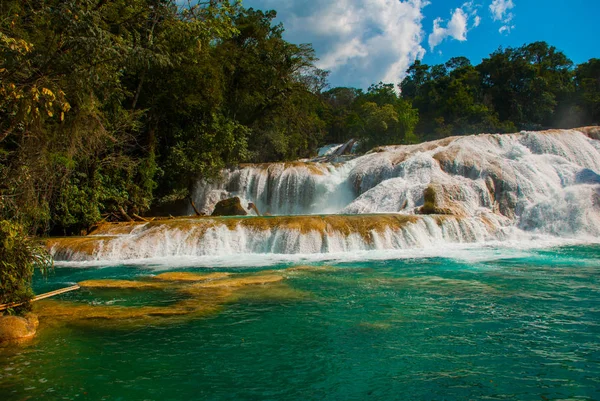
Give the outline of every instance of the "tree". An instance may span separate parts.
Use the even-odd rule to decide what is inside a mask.
[[[363,94],[362,90],[354,88],[341,87],[337,87],[327,91],[322,94],[322,98],[325,106],[324,119],[326,121],[327,131],[325,140],[329,143],[340,143],[345,142],[352,138],[352,133],[348,124],[350,116],[354,112],[352,108],[355,100]]]
[[[577,90],[577,102],[579,106],[584,112],[583,121],[580,123],[589,124],[596,124],[600,122],[600,59],[594,58],[577,66],[575,74],[575,82]]]
[[[394,90],[394,85],[381,82],[370,86],[367,92],[356,99],[354,107],[356,113],[352,116],[351,126],[355,135],[361,142],[361,148],[367,150],[375,146],[384,145],[415,143],[418,139],[414,134],[414,129],[418,121],[418,111],[411,106],[410,102],[399,97]]]
[[[248,141],[249,161],[270,161],[309,156],[320,141],[324,133],[321,117],[322,107],[318,93],[324,88],[324,80],[326,73],[314,67],[315,58],[314,51],[310,45],[303,44],[299,45],[292,44],[282,39],[283,28],[281,24],[273,25],[273,20],[276,16],[275,11],[263,11],[251,9],[240,9],[234,17],[234,23],[238,33],[217,46],[214,55],[222,67],[225,80],[223,84],[224,102],[223,111],[226,117],[237,121],[250,129]]]
[[[558,103],[572,90],[570,83],[570,70],[573,63],[561,52],[544,42],[537,42],[516,49],[508,48],[504,50],[500,49],[485,59],[477,68],[482,75],[484,90],[491,95],[495,109],[499,114],[500,119],[513,121],[518,126],[535,128],[549,125]]]

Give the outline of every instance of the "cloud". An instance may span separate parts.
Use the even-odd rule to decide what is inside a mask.
[[[423,10],[430,2],[424,0],[315,0],[311,1],[301,0],[246,0],[244,5],[264,9],[275,8],[278,12],[278,19],[282,21],[286,30],[285,39],[295,43],[312,43],[320,60],[316,66],[331,71],[330,79],[335,86],[359,86],[364,88],[379,81],[397,83],[403,78],[406,70],[415,59],[424,57],[425,51],[421,44],[425,36],[422,28]]]
[[[500,21],[502,25],[499,29],[499,33],[510,33],[511,30],[515,28],[515,26],[510,24],[514,16],[512,12],[510,12],[515,6],[512,0],[493,0],[491,5],[489,7],[492,14],[492,18],[496,21]]]
[[[504,25],[499,28],[499,33],[501,34],[506,33],[506,34],[510,33],[511,30],[515,28],[515,26],[513,25]]]
[[[442,24],[445,21],[441,18],[436,18],[433,23],[433,30],[428,39],[429,46],[432,51],[447,38],[452,38],[459,41],[466,41],[467,39],[469,20],[472,19],[473,21],[471,28],[472,29],[479,26],[481,22],[481,18],[477,14],[477,9],[473,2],[473,1],[461,5],[463,6],[455,9],[452,14],[450,20],[444,28]]]
[[[493,0],[493,1],[489,8],[490,8],[493,17],[495,21],[503,21],[507,18],[512,18],[512,14],[508,11],[513,8],[514,8],[514,4],[512,0]]]

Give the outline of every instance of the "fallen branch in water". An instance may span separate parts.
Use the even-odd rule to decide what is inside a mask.
[[[73,286],[53,291],[36,296],[32,298],[30,302],[34,302],[43,299],[62,294],[68,292],[80,289],[80,285],[73,285]],[[0,311],[3,310],[20,306],[25,304],[28,302],[14,302],[16,303],[2,304],[0,306]]]

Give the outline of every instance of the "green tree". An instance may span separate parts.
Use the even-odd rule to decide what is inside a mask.
[[[577,91],[577,102],[580,108],[585,112],[581,122],[585,124],[595,124],[600,123],[600,59],[594,58],[577,66],[575,74],[575,80]]]
[[[249,160],[256,161],[270,161],[309,156],[324,135],[323,123],[321,117],[323,106],[317,93],[324,88],[324,80],[326,73],[314,67],[315,58],[314,51],[310,45],[295,45],[284,40],[282,36],[284,30],[281,24],[273,25],[273,20],[276,16],[275,11],[263,11],[251,9],[242,9],[234,16],[234,23],[238,33],[217,46],[215,53],[217,61],[222,66],[225,79],[223,86],[224,102],[223,112],[226,117],[237,121],[251,130],[248,140]]]
[[[369,87],[368,91],[357,98],[354,104],[355,114],[350,116],[352,128],[356,138],[360,140],[362,149],[367,150],[375,146],[385,145],[414,143],[419,140],[414,134],[414,129],[418,121],[418,111],[412,107],[409,101],[398,97],[393,84],[385,84],[381,82]]]
[[[186,98],[190,91],[175,94],[164,77],[174,71],[185,70],[200,74],[193,66],[205,60],[209,48],[235,31],[230,18],[236,6],[226,1],[202,2],[180,9],[174,1],[162,0],[63,0],[24,1],[8,0],[0,5],[0,91],[6,95],[0,103],[0,177],[3,184],[0,190],[0,213],[7,218],[15,217],[36,232],[78,233],[100,219],[102,214],[117,211],[121,208],[138,213],[148,209],[152,203],[158,178],[182,143],[203,144],[204,154],[210,155],[206,162],[197,164],[194,173],[201,174],[206,166],[224,166],[222,159],[229,152],[222,142],[203,139],[189,142],[192,133],[223,126],[223,132],[231,131],[231,124],[214,114],[214,107],[202,109],[203,119],[190,125],[188,133],[182,131],[184,113],[165,114],[162,108],[177,95]],[[192,173],[187,169],[168,171],[174,182],[181,182]],[[173,121],[174,128],[158,135],[165,120]],[[203,91],[207,87],[196,85],[189,90]],[[189,113],[200,108],[191,104],[185,111]],[[162,89],[158,96],[149,91],[156,88]]]
[[[515,123],[518,127],[531,128],[546,126],[550,124],[558,103],[565,98],[568,93],[572,92],[571,75],[572,62],[561,52],[544,42],[537,42],[516,49],[510,48],[496,51],[481,63],[477,68],[482,75],[484,89],[492,98],[494,108],[499,114],[500,120],[509,120]]]
[[[327,132],[325,141],[329,143],[340,143],[345,142],[351,139],[353,135],[348,124],[351,114],[355,113],[352,108],[355,100],[363,94],[362,90],[354,88],[341,87],[337,87],[327,91],[322,94],[322,98],[325,106],[324,120],[326,121],[327,128]]]
[[[33,296],[31,288],[31,283],[35,267],[39,267],[44,273],[53,265],[51,259],[43,247],[35,244],[32,239],[27,237],[22,227],[16,223],[5,220],[0,220],[0,304],[23,303],[27,303]]]

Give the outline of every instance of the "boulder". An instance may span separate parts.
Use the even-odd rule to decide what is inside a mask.
[[[600,177],[597,173],[592,170],[588,169],[582,169],[576,176],[576,182],[579,184],[599,184],[600,182]]]
[[[0,316],[0,345],[6,345],[10,343],[16,343],[34,338],[39,322],[37,316],[31,313],[27,313],[24,317],[12,316]]]
[[[242,207],[240,198],[238,197],[228,198],[217,203],[211,216],[243,216],[247,215],[247,211]]]
[[[428,215],[436,214],[443,215],[450,215],[454,213],[449,209],[440,207],[440,201],[437,190],[433,185],[429,185],[424,192],[424,203],[422,207],[417,210],[417,214]]]

